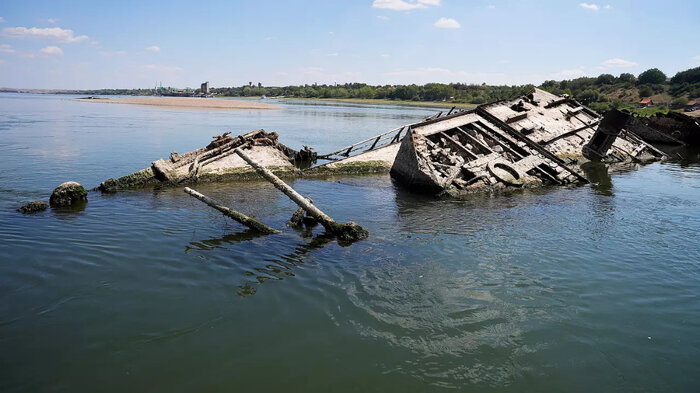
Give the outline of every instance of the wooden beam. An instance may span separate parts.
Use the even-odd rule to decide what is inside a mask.
[[[478,158],[478,155],[474,153],[463,145],[458,141],[448,135],[444,132],[439,132],[439,136],[440,135],[444,137],[451,142],[461,150],[466,153],[472,158],[474,159]]]
[[[211,207],[222,212],[225,216],[229,217],[242,224],[248,227],[268,234],[278,233],[281,232],[264,224],[252,218],[225,206],[214,200],[188,187],[185,187],[184,192],[190,195]]]
[[[311,202],[288,185],[266,168],[256,162],[239,148],[235,148],[235,152],[239,156],[256,170],[256,172],[271,183],[276,188],[286,195],[300,207],[304,209],[308,214],[316,219],[323,225],[326,230],[335,235],[340,239],[346,241],[354,241],[366,238],[369,234],[365,229],[353,222],[342,224],[338,223],[319,209]]]

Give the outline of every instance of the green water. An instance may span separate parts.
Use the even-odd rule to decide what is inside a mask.
[[[345,248],[323,237],[320,228],[308,232],[285,229],[281,235],[258,236],[177,189],[131,191],[107,196],[92,192],[85,210],[21,215],[13,211],[23,202],[44,198],[61,182],[74,179],[91,188],[104,179],[138,170],[173,150],[184,152],[206,144],[210,137],[230,128],[235,134],[258,128],[279,132],[283,143],[296,148],[308,143],[323,153],[431,114],[432,109],[410,107],[310,105],[288,102],[281,111],[208,112],[75,102],[67,97],[1,94],[0,105],[0,390],[4,392],[64,391],[147,392],[200,391],[406,392],[441,391],[494,392],[691,392],[700,390],[700,242],[700,171],[696,152],[684,161],[651,165],[616,175],[599,168],[589,171],[596,184],[575,188],[551,188],[509,195],[475,197],[462,201],[437,200],[402,192],[387,175],[292,181],[291,185],[339,221],[355,220],[370,231],[370,238]],[[296,206],[265,182],[196,185],[196,189],[281,230]]]

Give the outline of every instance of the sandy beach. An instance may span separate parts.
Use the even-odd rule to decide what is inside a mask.
[[[109,103],[143,105],[150,105],[168,107],[205,108],[220,109],[280,109],[281,107],[270,104],[245,100],[205,98],[183,97],[136,97],[114,98],[98,98],[82,98],[77,100],[84,102]]]

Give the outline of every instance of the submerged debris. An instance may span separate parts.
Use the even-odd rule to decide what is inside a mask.
[[[293,214],[290,219],[287,223],[287,226],[294,228],[301,228],[305,225],[308,227],[312,227],[318,224],[318,220],[312,216],[311,216],[300,206]],[[313,200],[309,198],[306,198],[309,203],[313,204]]]
[[[619,112],[608,113],[606,119],[568,96],[559,96],[534,88],[529,94],[518,98],[481,105],[475,109],[442,113],[426,118],[422,121],[402,126],[327,154],[319,155],[308,146],[297,152],[281,144],[276,133],[257,130],[235,137],[228,132],[218,135],[205,147],[184,154],[172,153],[169,160],[156,160],[150,167],[118,179],[110,179],[99,185],[101,191],[114,191],[146,185],[159,184],[174,185],[205,181],[244,180],[261,177],[260,173],[235,153],[236,149],[246,148],[246,155],[278,176],[290,177],[389,172],[399,183],[417,191],[455,195],[477,191],[541,186],[549,184],[562,185],[588,182],[580,172],[580,165],[591,160],[604,162],[609,165],[652,162],[664,158],[664,154],[647,143],[629,129],[629,121],[623,122]],[[309,167],[315,159],[329,160],[326,164]]]
[[[42,201],[33,201],[24,205],[17,209],[18,212],[25,214],[29,214],[38,212],[46,210],[48,208],[48,204]]]
[[[52,207],[67,207],[82,202],[87,202],[87,191],[79,183],[72,181],[68,182],[65,182],[58,186],[51,194],[49,202]]]
[[[310,199],[304,197],[276,176],[266,168],[255,161],[247,154],[243,152],[241,148],[237,148],[233,151],[255,169],[260,175],[271,183],[279,190],[286,195],[309,215],[314,218],[329,232],[338,237],[338,239],[344,242],[352,242],[367,238],[369,232],[354,222],[350,222],[345,224],[340,224],[324,213],[313,204]]]
[[[111,192],[148,185],[161,184],[169,184],[176,185],[210,179],[216,180],[228,178],[245,178],[251,176],[256,177],[255,172],[241,159],[233,154],[234,149],[245,144],[251,147],[251,155],[265,165],[273,168],[277,171],[294,173],[296,169],[292,163],[297,152],[280,143],[278,139],[278,134],[260,129],[235,137],[230,136],[230,132],[215,136],[213,141],[205,147],[183,154],[171,153],[168,160],[161,159],[153,162],[150,167],[117,179],[110,178],[99,185],[99,189],[104,192]]]
[[[266,234],[278,233],[281,232],[264,224],[250,217],[228,207],[224,206],[218,202],[188,187],[184,187],[184,192],[221,212],[226,216],[231,218],[240,223],[250,228]]]
[[[626,127],[631,132],[637,135],[646,141],[652,143],[668,144],[675,145],[700,144],[700,119],[692,117],[682,113],[676,112],[669,112],[666,114],[659,113],[653,116],[646,117],[630,115]]]
[[[601,122],[599,115],[568,97],[560,97],[535,88],[529,95],[512,100],[483,105],[471,110],[419,123],[410,127],[408,136],[404,138],[390,174],[401,184],[417,192],[456,195],[487,189],[491,190],[530,187],[552,184],[562,185],[588,182],[573,166],[586,161],[583,150],[587,151],[590,157],[610,163],[629,162],[650,162],[662,158],[663,154],[635,137],[622,132],[624,122],[616,118],[607,119],[602,128],[598,127]]]

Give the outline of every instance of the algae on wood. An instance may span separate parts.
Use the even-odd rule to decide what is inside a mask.
[[[185,187],[184,192],[190,195],[221,212],[226,216],[231,218],[240,223],[248,227],[259,231],[263,233],[278,233],[281,232],[264,224],[256,220],[237,211],[227,207],[208,197],[188,187]]]
[[[271,183],[310,215],[319,221],[329,232],[334,234],[341,240],[350,242],[366,238],[369,234],[364,228],[353,222],[342,224],[338,223],[319,209],[308,200],[276,176],[270,171],[253,160],[245,153],[240,148],[236,148],[234,152],[250,165],[263,177]]]

